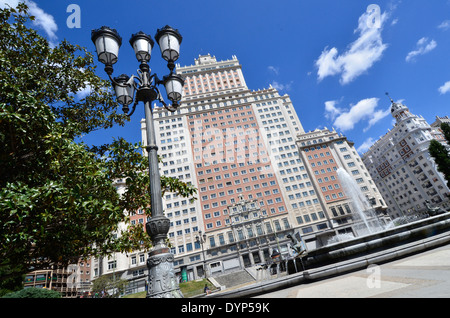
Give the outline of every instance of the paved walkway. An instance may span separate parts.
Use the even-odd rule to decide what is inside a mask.
[[[366,269],[337,277],[307,284],[303,284],[274,292],[269,292],[256,298],[450,298],[450,245],[441,247],[378,266],[371,266]]]

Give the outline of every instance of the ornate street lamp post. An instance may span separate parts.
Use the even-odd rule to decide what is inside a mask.
[[[178,31],[168,26],[158,30],[155,38],[161,50],[161,55],[167,62],[170,73],[161,80],[155,74],[151,74],[149,63],[154,42],[151,37],[141,31],[133,35],[129,41],[134,50],[137,59],[140,63],[138,76],[132,75],[131,78],[124,74],[112,79],[113,65],[118,61],[118,54],[122,41],[116,30],[104,26],[99,29],[93,30],[91,38],[95,45],[99,61],[105,64],[105,71],[108,75],[114,87],[117,101],[123,106],[123,110],[129,117],[133,114],[139,101],[144,103],[146,125],[147,143],[146,149],[148,154],[149,162],[150,189],[151,199],[151,218],[146,225],[146,229],[152,240],[153,247],[149,254],[147,264],[149,271],[149,286],[146,298],[179,298],[183,297],[179,289],[178,282],[173,270],[173,264],[174,258],[165,242],[170,225],[170,220],[163,215],[162,195],[160,177],[158,166],[157,149],[151,105],[153,101],[158,100],[163,104],[165,108],[172,112],[176,111],[182,96],[182,89],[185,81],[173,72],[175,66],[174,62],[178,59],[182,37]],[[156,85],[164,85],[169,99],[173,105],[166,105]],[[134,101],[131,112],[129,106]]]
[[[203,245],[206,241],[206,234],[203,234],[202,236],[202,231],[199,231],[199,235],[196,236],[196,243],[201,245],[203,257],[203,269],[205,278],[207,278],[206,260],[205,255],[204,249],[204,245]]]

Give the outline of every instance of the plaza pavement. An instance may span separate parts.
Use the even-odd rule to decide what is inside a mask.
[[[259,295],[255,298],[450,298],[450,244],[380,265],[373,265],[363,270],[306,284],[302,284],[284,289]]]

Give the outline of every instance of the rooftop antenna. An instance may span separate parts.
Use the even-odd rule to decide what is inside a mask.
[[[389,96],[388,97],[392,103],[394,103],[393,99],[390,97],[388,92],[384,93],[387,95],[385,96]]]

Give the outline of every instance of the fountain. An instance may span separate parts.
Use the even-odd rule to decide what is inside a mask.
[[[353,233],[344,233],[340,234],[337,234],[328,239],[327,243],[326,241],[326,246],[337,243],[355,239],[355,237]]]
[[[410,218],[396,222],[384,223],[378,216],[351,176],[344,169],[338,169],[338,177],[348,197],[352,199],[352,204],[355,224],[353,228],[353,233],[345,233],[339,234],[329,240],[327,245],[311,250],[302,250],[298,256],[289,260],[287,267],[288,275],[274,279],[265,279],[254,284],[246,286],[236,290],[215,294],[210,297],[248,297],[263,294],[269,291],[285,288],[363,269],[372,264],[380,264],[398,259],[416,253],[428,250],[443,245],[450,244],[450,212],[433,209],[429,207],[430,212],[427,217],[415,219]],[[293,239],[293,250],[299,243]]]
[[[353,213],[354,229],[354,235],[357,237],[373,234],[386,229],[386,224],[379,219],[375,211],[355,180],[350,176],[346,170],[342,168],[338,168],[337,175],[347,197],[351,198],[351,204]],[[350,238],[352,237],[347,235],[343,238]]]

